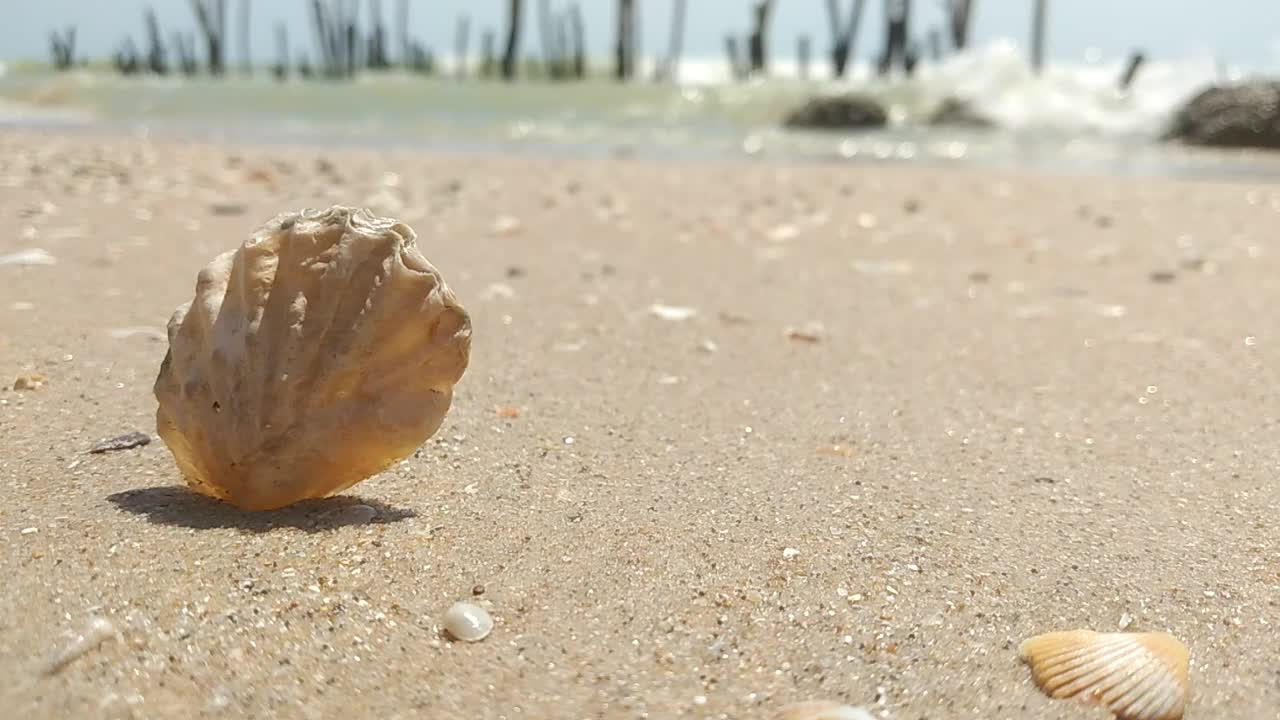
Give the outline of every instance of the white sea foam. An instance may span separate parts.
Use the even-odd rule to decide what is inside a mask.
[[[1097,53],[1080,62],[1050,62],[1041,74],[1034,73],[1023,50],[1014,42],[1002,40],[944,57],[939,63],[923,59],[910,79],[896,72],[887,78],[876,77],[872,66],[866,62],[852,63],[844,79],[832,80],[831,66],[822,58],[814,58],[809,76],[826,91],[854,90],[866,92],[895,107],[898,117],[913,119],[927,113],[948,97],[964,98],[1007,130],[1043,130],[1124,135],[1156,133],[1176,107],[1211,83],[1243,78],[1255,72],[1253,68],[1223,66],[1211,56],[1147,60],[1127,93],[1118,88],[1127,57],[1104,58]],[[721,59],[690,60],[682,64],[678,79],[689,87],[708,89],[731,83],[729,65]],[[801,76],[795,60],[781,60],[770,65],[770,74],[782,85]],[[767,90],[759,86],[757,93],[767,95]]]

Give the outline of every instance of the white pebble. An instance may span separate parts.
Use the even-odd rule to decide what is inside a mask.
[[[796,557],[799,553],[798,549],[788,547],[783,550],[782,554],[784,560],[790,560]]]
[[[793,224],[786,223],[776,226],[769,231],[768,236],[771,241],[776,242],[786,242],[795,239],[799,234],[799,229]]]
[[[53,265],[57,262],[55,257],[44,249],[38,248],[32,248],[0,256],[0,266],[7,265],[25,266],[46,265]]]
[[[694,308],[682,306],[676,306],[661,304],[652,304],[649,309],[650,313],[655,316],[664,320],[675,321],[681,321],[689,319],[695,316],[697,312]]]
[[[496,218],[493,224],[493,232],[498,235],[510,235],[519,231],[521,227],[521,223],[519,219],[508,215],[501,215]]]
[[[444,629],[454,638],[468,642],[475,642],[483,639],[488,636],[493,627],[493,620],[485,609],[469,603],[457,602],[446,611],[443,620]]]

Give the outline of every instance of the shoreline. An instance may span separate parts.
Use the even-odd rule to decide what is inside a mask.
[[[1280,180],[1280,152],[1254,149],[1199,148],[1149,140],[1129,151],[1101,138],[1081,138],[1074,142],[1093,143],[1094,159],[1069,158],[1051,144],[1040,146],[1009,133],[985,135],[1009,146],[1024,147],[1022,157],[915,155],[919,142],[886,133],[851,133],[863,150],[851,157],[841,153],[838,134],[808,133],[804,134],[830,147],[826,151],[793,152],[781,147],[753,153],[726,149],[689,152],[687,148],[668,149],[624,143],[576,146],[536,141],[467,139],[444,135],[434,137],[403,135],[375,137],[366,133],[312,131],[238,134],[234,131],[189,125],[141,125],[133,122],[92,120],[61,123],[0,122],[0,132],[54,136],[59,135],[211,145],[237,145],[291,153],[339,149],[346,152],[405,153],[464,159],[468,158],[587,162],[639,160],[677,165],[749,165],[787,167],[838,167],[852,170],[898,168],[948,172],[1005,173],[1070,179],[1091,177],[1158,181],[1166,178],[1192,182],[1254,183]],[[896,155],[903,147],[913,154],[907,160]],[[934,140],[940,146],[956,141]],[[785,131],[769,130],[781,136]]]
[[[1196,86],[1180,79],[1176,62],[1153,75],[1152,86],[1125,96],[1097,85],[1086,65],[1067,77],[1034,82],[1005,67],[1014,77],[997,91],[959,67],[907,81],[793,82],[696,86],[529,83],[510,85],[495,82],[379,76],[349,84],[292,81],[283,85],[259,76],[221,81],[43,74],[0,81],[0,128],[11,130],[89,127],[127,134],[145,126],[172,139],[225,140],[275,146],[326,144],[360,148],[575,159],[639,156],[678,162],[740,160],[786,164],[820,162],[853,166],[888,163],[929,168],[953,165],[983,169],[1024,169],[1061,176],[1176,177],[1265,179],[1280,177],[1280,153],[1255,150],[1195,148],[1159,141],[1160,130]],[[805,99],[840,88],[869,95],[890,111],[888,128],[834,133],[792,131],[782,127],[783,117]],[[999,127],[988,131],[952,126],[930,127],[927,119],[938,100],[965,96],[966,78],[976,112],[989,113]],[[56,114],[43,120],[22,117],[25,109]],[[1000,61],[987,59],[994,73]]]
[[[0,471],[11,480],[0,518],[8,592],[0,596],[0,697],[23,718],[54,718],[130,712],[140,717],[433,717],[766,718],[787,702],[831,698],[883,717],[1080,719],[1090,712],[1043,696],[1016,655],[1020,640],[1052,629],[1168,630],[1192,649],[1191,719],[1267,717],[1279,704],[1280,604],[1276,422],[1280,253],[1273,245],[1278,183],[1050,176],[1033,172],[893,166],[456,156],[397,150],[287,148],[28,131],[0,133],[0,213],[11,220],[0,255],[41,247],[56,264],[0,265],[0,384],[39,373],[40,388],[0,391]],[[472,359],[441,430],[407,461],[335,498],[263,514],[243,514],[186,493],[164,443],[93,456],[85,451],[104,438],[155,429],[152,384],[167,344],[157,332],[192,292],[198,270],[279,211],[337,203],[360,205],[403,219],[474,320]],[[486,607],[496,626],[481,643],[454,643],[440,633],[445,610],[463,599]],[[119,631],[47,676],[39,670],[97,616]],[[345,526],[332,520],[354,502],[374,508],[373,522]],[[653,304],[693,308],[684,321],[654,315]]]

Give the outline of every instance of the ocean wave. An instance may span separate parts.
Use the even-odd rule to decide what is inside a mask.
[[[1118,86],[1127,58],[1094,56],[1078,62],[1050,62],[1041,74],[1032,70],[1023,51],[1012,41],[993,41],[936,61],[923,60],[911,78],[895,73],[880,78],[868,62],[855,62],[845,78],[834,79],[822,55],[816,55],[806,79],[793,59],[777,58],[767,79],[734,80],[723,58],[692,58],[682,62],[675,83],[641,82],[614,84],[606,67],[596,67],[585,82],[559,83],[524,78],[518,83],[454,79],[451,59],[442,57],[442,73],[431,79],[399,72],[363,74],[353,83],[292,79],[280,84],[263,71],[249,77],[121,76],[102,64],[65,73],[11,62],[0,80],[0,124],[92,123],[218,133],[234,136],[366,143],[408,142],[443,147],[518,147],[612,152],[617,149],[682,156],[739,154],[881,159],[1022,157],[1028,152],[1056,156],[1066,146],[1083,164],[1109,162],[1125,154],[1156,152],[1156,165],[1166,162],[1156,140],[1179,105],[1210,84],[1250,75],[1250,68],[1223,66],[1209,55],[1147,61],[1128,90]],[[892,125],[882,131],[835,134],[795,133],[782,129],[782,118],[817,93],[866,92],[888,107]],[[929,127],[926,120],[945,99],[964,99],[1001,129],[995,133]]]
[[[794,103],[798,84],[820,93],[851,91],[869,94],[892,108],[891,116],[906,124],[924,119],[946,98],[964,99],[1006,130],[1087,133],[1123,136],[1158,133],[1172,113],[1193,94],[1213,83],[1246,75],[1246,69],[1222,67],[1209,56],[1144,62],[1132,86],[1123,92],[1118,85],[1128,59],[1095,57],[1086,62],[1050,62],[1041,74],[1033,71],[1024,52],[1013,41],[999,40],[945,57],[940,62],[922,61],[911,78],[896,74],[881,78],[866,61],[852,63],[844,79],[833,79],[829,64],[819,58],[810,66],[811,80],[802,83],[798,66],[792,59],[771,64],[771,82],[738,84],[752,97],[742,99],[743,105],[760,104],[779,110],[782,103]],[[712,59],[684,62],[678,79],[684,86],[702,92],[716,92],[735,87],[726,61]]]

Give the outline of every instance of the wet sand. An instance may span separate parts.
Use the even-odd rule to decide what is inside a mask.
[[[1272,718],[1280,704],[1280,377],[1279,185],[1073,177],[902,167],[548,160],[183,144],[122,137],[5,131],[0,137],[0,256],[42,248],[57,264],[0,264],[0,381],[40,387],[0,391],[0,474],[5,480],[0,561],[0,699],[15,717],[764,718],[791,700],[836,698],[885,718],[1103,718],[1107,713],[1043,697],[1016,654],[1022,638],[1054,629],[1169,630],[1192,649],[1191,718]],[[163,443],[93,455],[85,451],[103,438],[155,429],[152,384],[167,346],[161,331],[176,306],[190,299],[198,269],[279,211],[338,203],[363,206],[404,219],[474,318],[472,361],[444,426],[414,457],[338,498],[251,515],[187,493]],[[498,624],[483,642],[455,644],[440,632],[445,609],[463,599],[486,606]],[[51,673],[41,671],[98,617],[119,632]],[[358,502],[379,510],[374,522],[344,527],[334,511]],[[653,304],[695,309],[682,321],[653,313]]]

